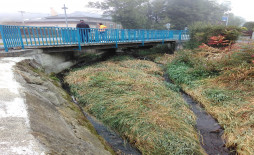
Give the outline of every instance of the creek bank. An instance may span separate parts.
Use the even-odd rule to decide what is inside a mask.
[[[90,155],[95,154],[106,154],[110,155],[112,151],[110,147],[96,134],[95,130],[76,105],[70,101],[69,95],[60,87],[59,83],[48,78],[42,71],[42,67],[32,60],[25,60],[15,65],[15,77],[22,86],[23,97],[25,97],[31,131],[30,132],[44,149],[46,154],[75,154],[79,155],[88,154]]]

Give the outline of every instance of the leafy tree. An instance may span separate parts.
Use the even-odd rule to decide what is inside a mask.
[[[123,27],[124,28],[129,29],[133,29],[148,28],[146,27],[147,19],[147,6],[145,5],[150,0],[106,0],[103,2],[89,2],[89,6],[99,8],[103,10],[104,10],[104,15],[112,17],[114,22],[121,23]]]
[[[95,7],[104,10],[104,15],[111,16],[114,22],[121,23],[123,28],[132,29],[165,29],[165,24],[170,22],[172,29],[183,29],[188,26],[198,21],[215,23],[222,24],[221,19],[225,12],[230,10],[230,5],[218,4],[217,2],[209,0],[105,0],[102,2],[91,2],[89,3],[91,7]],[[232,25],[236,25],[240,23],[239,18],[232,16],[231,20],[229,24]]]
[[[249,31],[254,31],[254,22],[246,22],[243,26],[244,28],[245,26],[248,30]]]
[[[204,0],[167,0],[167,13],[171,20],[172,25],[177,29],[182,29],[187,26],[190,25],[195,22],[202,21],[207,21],[215,23],[219,23],[221,19],[221,18],[225,11],[230,10],[226,6],[220,5],[217,3],[212,1]]]
[[[231,26],[242,26],[242,24],[246,21],[241,17],[235,16],[235,15],[231,13],[230,15],[229,13],[229,20],[228,25]]]

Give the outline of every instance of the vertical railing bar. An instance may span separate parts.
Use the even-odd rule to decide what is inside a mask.
[[[142,30],[142,46],[144,46],[145,36],[145,30]]]
[[[77,34],[78,42],[79,50],[81,50],[81,45],[80,38],[81,40],[80,35],[79,28],[77,28]]]
[[[8,41],[9,43],[8,38],[8,31],[6,30],[8,30],[7,26],[2,25],[4,26],[2,28],[3,32],[3,36],[2,37],[6,38],[2,40],[5,41],[5,46],[6,44],[5,52],[7,50],[8,53],[8,43],[9,45]]]
[[[47,46],[48,46],[47,35],[45,28],[46,27],[43,27],[44,33],[44,34],[46,41]]]
[[[69,28],[70,29],[69,33],[70,31],[70,38],[69,43],[72,44],[73,37],[72,30],[73,29]]]
[[[26,33],[24,25],[23,27],[23,32],[26,40],[26,44],[28,47],[28,43]]]
[[[20,41],[22,49],[24,49],[24,45],[22,36],[21,32],[20,27],[18,27],[18,31],[20,36]]]
[[[18,36],[19,36],[18,27],[17,26],[13,26],[13,33],[14,31],[13,36],[14,46],[16,47],[20,46],[18,39],[19,39]]]
[[[58,28],[55,28],[56,40],[58,46],[58,39],[57,30],[56,29]]]
[[[87,34],[88,32],[88,39],[87,43],[90,43],[91,41],[91,28],[89,28]]]
[[[8,26],[8,29],[6,30],[7,34],[7,38],[8,44],[7,43],[8,48],[12,47],[12,43],[11,34],[11,26]]]
[[[42,28],[40,26],[39,30],[40,28],[40,33],[42,41],[43,46],[45,46],[44,43],[44,39],[42,31]]]
[[[179,36],[179,41],[181,41],[181,39],[182,31],[180,29]]]
[[[40,40],[38,31],[38,27],[35,27],[38,40],[39,44],[40,47]]]
[[[8,42],[9,45],[7,46],[12,47],[13,44],[11,32],[12,32],[12,29],[10,25],[8,30],[7,28],[8,40],[9,44]]]
[[[62,38],[62,33],[61,28],[58,27],[58,30],[59,42],[61,45],[63,43]]]
[[[115,38],[116,36],[115,40],[116,44],[116,48],[118,48],[118,42],[117,41],[118,37],[117,39],[118,34],[117,33],[117,29],[115,29],[116,34]]]
[[[13,32],[12,34],[13,30],[13,27],[12,26],[8,26],[10,27],[9,32],[9,38],[8,38],[10,41],[10,47],[14,47],[15,45],[15,43],[13,39]]]
[[[13,31],[12,31],[11,35],[12,33],[13,46],[15,47],[19,46],[19,45],[16,38],[17,38],[18,32],[16,32],[17,28],[16,30],[16,26],[12,26]]]
[[[28,28],[28,32],[30,40],[30,43],[32,47],[32,37],[31,36],[29,26]]]
[[[64,37],[63,32],[63,28],[60,28],[61,32],[61,35],[60,39],[62,46],[64,44],[63,35]]]
[[[73,40],[73,33],[71,28],[69,28],[70,30],[70,44],[72,44]]]
[[[49,31],[50,27],[47,27],[48,31],[48,33],[50,45],[52,45],[51,37],[50,33],[50,29]]]
[[[67,44],[70,44],[70,40],[71,36],[69,28],[66,28],[67,31],[65,32],[67,32],[66,39]]]
[[[5,52],[8,52],[8,49],[5,38],[4,27],[3,25],[0,25],[0,33],[2,37],[3,42],[5,50]]]
[[[75,31],[73,27],[72,30],[72,44],[76,44],[76,40],[75,38],[76,34],[75,36]]]
[[[53,27],[51,27],[52,38],[53,40],[53,45],[55,45],[54,35],[53,31]]]
[[[34,31],[34,27],[32,27],[32,31],[34,40],[35,42],[35,46],[37,46],[35,36]]]

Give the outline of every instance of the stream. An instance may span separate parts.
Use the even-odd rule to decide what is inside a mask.
[[[199,132],[200,139],[200,143],[208,155],[233,155],[237,153],[231,151],[231,152],[225,147],[225,143],[222,139],[221,137],[223,133],[223,129],[214,118],[210,115],[198,104],[193,100],[190,96],[183,92],[181,92],[182,96],[188,105],[190,105],[191,110],[193,111],[197,118],[196,123],[197,121],[196,127],[198,134]],[[116,153],[116,154],[127,155],[141,155],[141,154],[138,149],[133,146],[130,144],[125,140],[117,133],[109,129],[109,128],[92,116],[85,111],[83,109],[75,99],[72,95],[73,102],[78,105],[81,110],[86,117],[92,124],[99,135],[103,137]],[[62,82],[63,88],[69,92],[70,94],[68,86]],[[165,76],[164,74],[165,81],[169,83],[172,83],[166,74]],[[64,74],[61,74],[59,78],[63,79]],[[81,65],[78,66],[81,67]],[[83,63],[82,66],[84,65]]]
[[[222,137],[224,131],[222,128],[214,118],[209,114],[195,101],[188,95],[185,92],[181,91],[180,93],[187,104],[190,105],[191,109],[194,113],[197,119],[196,122],[196,128],[199,133],[201,145],[208,155],[232,155],[236,154],[234,152],[230,152],[225,146],[225,142],[222,140],[221,135]],[[164,75],[165,81],[169,83],[172,83],[170,79],[169,79],[167,75]]]
[[[86,110],[85,112],[72,95],[73,102],[78,105],[81,110],[85,116],[90,122],[94,127],[98,134],[103,137],[106,141],[112,148],[117,154],[126,155],[141,155],[141,153],[135,148],[131,145],[118,134],[115,132],[111,130],[106,126],[95,118],[87,113]]]

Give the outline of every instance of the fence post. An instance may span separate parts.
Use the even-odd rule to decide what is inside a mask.
[[[24,49],[24,45],[21,32],[20,27],[18,27],[18,31],[21,44],[22,49]]]
[[[2,25],[0,25],[0,34],[2,37],[3,42],[4,46],[6,52],[8,52],[8,48],[6,43],[4,31],[4,26]]]
[[[81,48],[80,35],[79,28],[76,29],[76,30],[78,42],[79,49],[81,52]]]
[[[119,35],[118,37],[119,33],[118,35],[118,29],[115,29],[116,33],[116,48],[118,48],[118,41]]]
[[[164,44],[164,37],[165,39],[164,34],[164,33],[167,31],[161,31],[162,33],[162,44]]]
[[[144,46],[145,34],[145,30],[142,30],[142,46]]]

